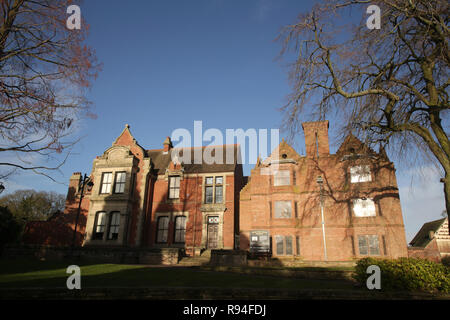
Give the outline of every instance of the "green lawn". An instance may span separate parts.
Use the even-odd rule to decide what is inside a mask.
[[[94,264],[78,263],[81,268],[81,284],[83,288],[96,287],[205,287],[232,288],[275,288],[298,289],[348,289],[355,290],[351,282],[343,280],[319,280],[299,279],[283,277],[263,276],[211,271],[204,271],[194,268],[166,267],[149,267],[141,265],[106,264]],[[0,288],[27,288],[34,287],[51,288],[66,287],[67,274],[66,269],[68,265],[77,263],[30,260],[8,260],[2,259],[0,263]]]

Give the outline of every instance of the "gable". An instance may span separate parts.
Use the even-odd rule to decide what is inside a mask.
[[[446,220],[446,218],[445,218],[433,221],[424,224],[414,238],[411,240],[410,245],[414,247],[426,247],[432,239],[431,237],[430,239],[430,232],[436,233],[442,226]]]
[[[301,156],[283,139],[280,144],[276,147],[269,157],[263,160],[262,163],[265,165],[267,165],[274,161],[281,161],[293,160],[297,162],[303,156]]]

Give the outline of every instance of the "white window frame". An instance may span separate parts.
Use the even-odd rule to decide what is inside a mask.
[[[180,189],[181,177],[179,176],[169,176],[169,199],[179,199]],[[174,185],[172,183],[173,181]]]
[[[109,227],[107,240],[117,240],[119,235],[120,223],[120,212],[118,211],[114,211],[110,213],[109,222]],[[117,237],[115,238],[112,237],[113,234],[117,234]]]
[[[378,238],[378,235],[358,235],[358,246],[359,254],[365,256],[379,256],[381,255],[380,246],[380,242]],[[366,253],[362,252],[361,254],[361,248],[360,243],[361,245],[361,239],[365,240],[367,252]]]
[[[113,181],[112,182],[113,173],[111,172],[103,172],[102,175],[102,179],[100,189],[100,194],[110,194],[111,192]]]
[[[124,193],[125,191],[126,177],[127,175],[125,171],[119,171],[115,173],[115,180],[114,189],[114,193],[119,194]]]

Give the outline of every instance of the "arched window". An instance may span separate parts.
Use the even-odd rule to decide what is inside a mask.
[[[120,223],[120,212],[111,212],[109,221],[109,225],[108,240],[114,240],[118,239]]]
[[[96,213],[95,226],[94,225],[93,239],[95,240],[99,240],[103,239],[104,231],[105,233],[106,221],[106,212],[101,211]]]

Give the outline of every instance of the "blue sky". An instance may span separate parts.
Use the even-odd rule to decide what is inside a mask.
[[[103,69],[89,93],[97,119],[87,119],[78,124],[78,134],[83,137],[60,173],[54,173],[55,178],[64,184],[55,183],[42,176],[19,172],[4,182],[8,192],[26,188],[57,191],[66,194],[69,176],[76,171],[91,172],[93,159],[109,147],[127,123],[131,126],[131,132],[144,148],[160,148],[165,138],[178,128],[185,128],[192,131],[195,120],[203,120],[203,129],[216,128],[224,132],[226,128],[280,128],[282,115],[277,109],[285,103],[290,90],[287,78],[286,60],[276,60],[282,45],[274,40],[283,26],[294,22],[297,14],[312,7],[312,1],[274,0],[261,0],[127,1],[88,0],[81,5],[81,13],[90,25],[89,43],[96,51],[99,61],[103,63]],[[424,222],[439,218],[444,206],[442,187],[436,174],[427,167],[420,178],[414,168],[403,169],[400,163],[396,163],[398,180],[408,241]],[[301,154],[304,150],[303,136],[299,135],[293,145]],[[330,138],[333,142],[333,119],[330,119]],[[245,174],[249,175],[249,166],[245,166]],[[411,176],[417,177],[411,183]],[[334,145],[332,153],[338,148]]]

